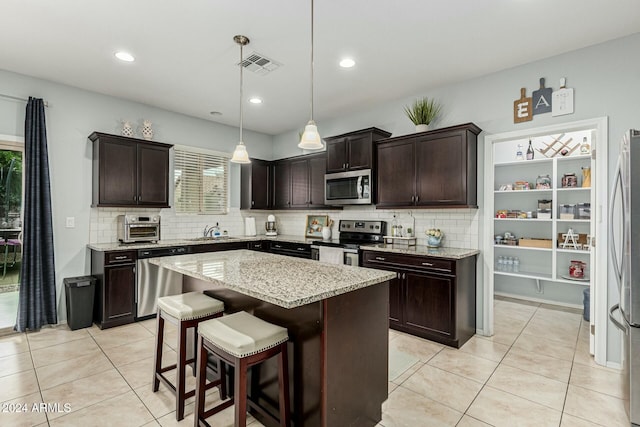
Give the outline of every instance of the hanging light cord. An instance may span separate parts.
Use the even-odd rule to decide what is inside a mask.
[[[243,42],[240,42],[240,119],[239,123],[240,133],[240,142],[243,143],[243,67],[244,69],[243,62]]]
[[[311,97],[310,95],[311,103],[311,121],[313,121],[314,95],[314,50],[313,52],[314,46],[314,0],[311,0],[311,71]]]

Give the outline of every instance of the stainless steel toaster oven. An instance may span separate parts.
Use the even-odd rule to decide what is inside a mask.
[[[160,222],[160,215],[147,216],[125,215],[119,215],[117,218],[117,240],[124,243],[145,242],[156,242],[161,239]]]

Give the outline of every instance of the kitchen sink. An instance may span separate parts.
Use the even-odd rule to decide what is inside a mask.
[[[215,237],[209,236],[205,236],[203,237],[199,237],[188,239],[186,240],[193,241],[226,241],[239,239],[236,237],[227,236]]]

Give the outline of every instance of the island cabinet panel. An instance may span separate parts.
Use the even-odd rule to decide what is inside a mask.
[[[260,159],[251,159],[251,164],[241,164],[241,209],[270,209],[272,205],[271,163]]]
[[[184,280],[184,292],[200,291],[223,302],[227,313],[246,311],[266,321],[287,328],[289,337],[288,348],[291,418],[293,426],[318,427],[342,426],[375,427],[380,422],[382,415],[381,408],[388,395],[388,281],[301,306],[288,309],[251,297],[216,284],[185,275]],[[251,369],[248,396],[273,416],[278,417],[278,359],[274,357]],[[266,426],[276,426],[272,420],[251,407],[251,414]],[[209,358],[209,368],[216,373],[216,361]],[[188,345],[189,358],[192,346]]]
[[[331,173],[367,169],[375,169],[376,165],[375,152],[373,144],[377,140],[389,137],[390,133],[380,129],[374,127],[336,136],[325,138],[326,144],[326,172]]]
[[[363,266],[394,271],[398,277],[390,282],[389,309],[389,327],[458,348],[476,333],[476,301],[475,256],[458,259],[449,259],[366,250],[363,253]]]
[[[93,144],[93,206],[116,207],[169,207],[169,151],[172,146],[167,144],[149,142],[133,138],[95,132],[89,137]]]
[[[381,207],[407,207],[411,206],[435,208],[477,207],[477,135],[482,131],[475,124],[467,124],[378,141],[377,205]],[[399,168],[399,164],[406,170],[394,173],[394,168]],[[399,188],[401,194],[395,193]]]
[[[136,251],[118,251],[108,252],[92,251],[92,274],[97,278],[94,305],[94,322],[102,329],[108,328],[134,322],[136,313],[135,292],[135,269]]]

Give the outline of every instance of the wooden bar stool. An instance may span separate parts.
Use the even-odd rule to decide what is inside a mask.
[[[224,304],[220,301],[197,292],[188,293],[158,298],[157,305],[158,309],[157,314],[156,348],[154,360],[154,370],[152,390],[157,392],[161,380],[176,396],[176,419],[180,422],[184,417],[185,400],[195,394],[195,389],[185,393],[185,366],[195,361],[195,355],[193,359],[186,360],[187,330],[192,327],[197,334],[198,323],[222,316],[224,309]],[[178,356],[177,363],[163,368],[162,363],[164,322],[166,320],[178,325]],[[164,372],[176,369],[176,383],[175,387],[165,376]],[[209,384],[209,388],[218,385],[219,381]]]
[[[287,329],[266,322],[245,312],[238,312],[224,317],[203,322],[199,328],[196,381],[195,426],[210,426],[205,420],[212,415],[219,412],[235,403],[235,427],[246,427],[247,404],[264,415],[274,417],[256,403],[247,400],[247,372],[249,368],[278,354],[279,390],[279,422],[281,427],[290,426],[289,399],[289,385],[287,359],[287,347],[288,333]],[[206,370],[207,357],[209,352],[220,358],[220,375],[224,384],[225,364],[234,365],[234,397],[205,412]],[[227,396],[221,396],[223,400]]]

